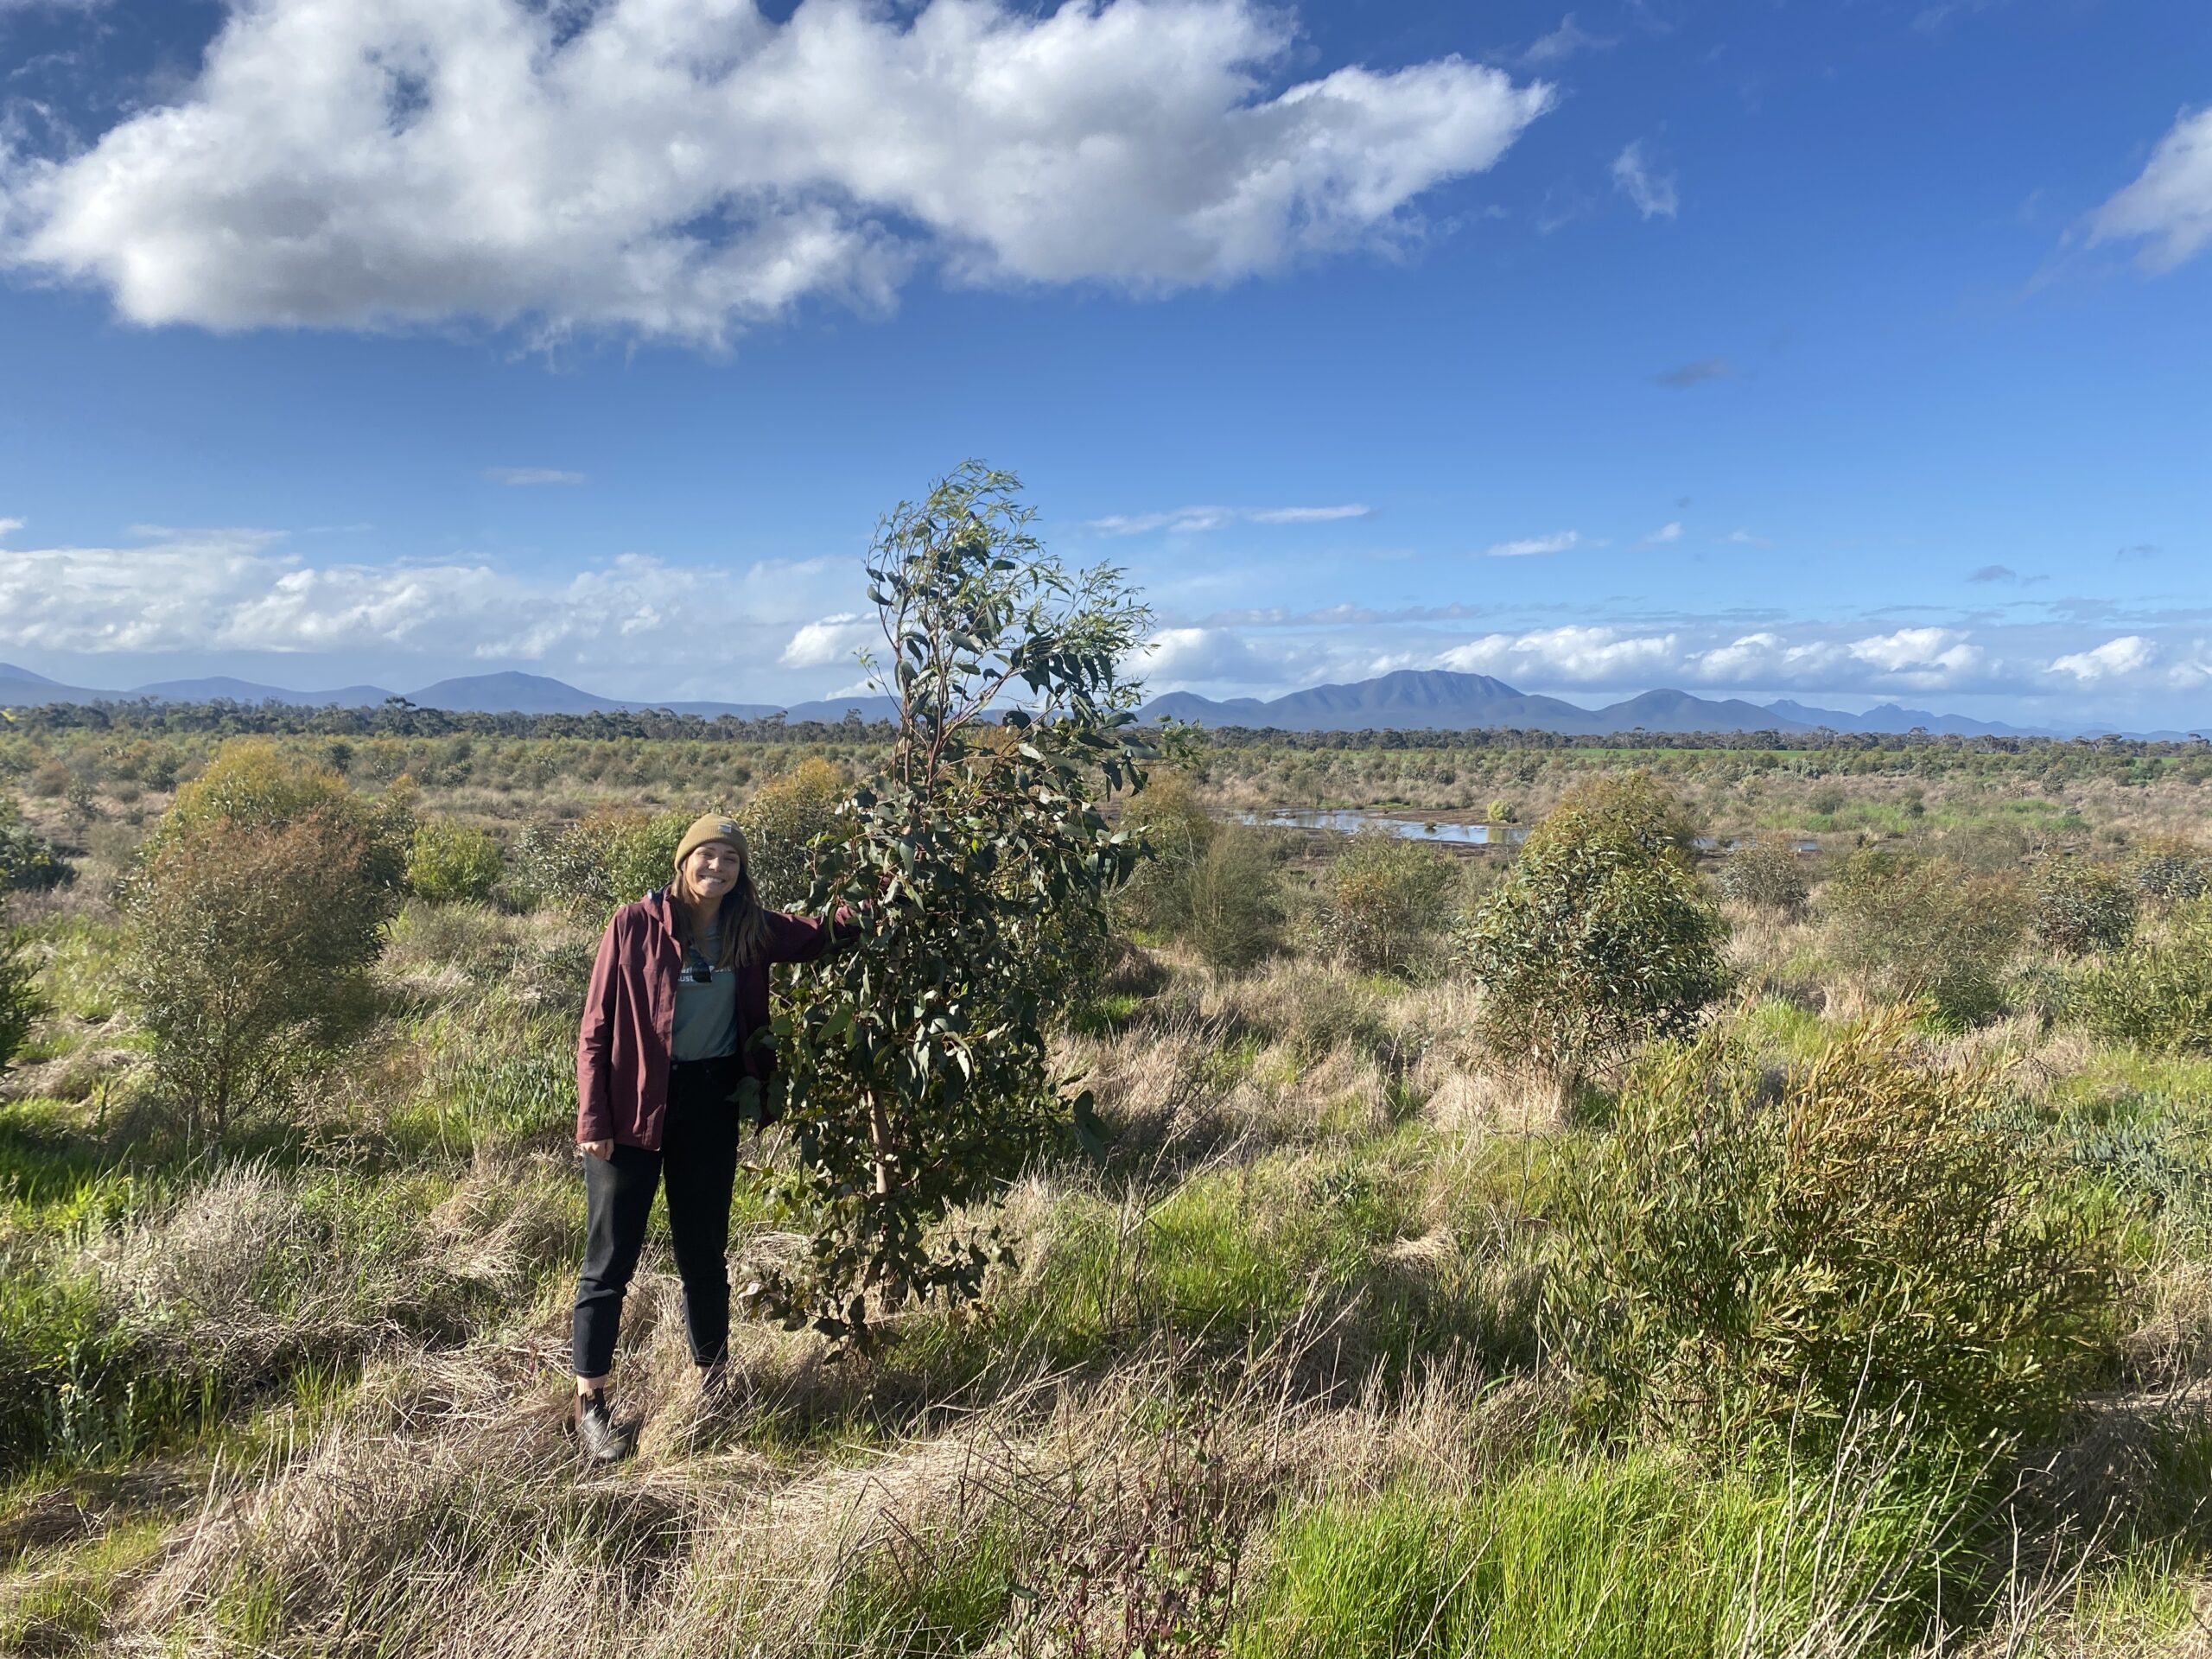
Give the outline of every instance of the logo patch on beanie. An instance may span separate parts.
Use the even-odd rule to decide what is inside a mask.
[[[726,819],[721,821],[718,825],[718,830],[721,834],[726,836],[734,836],[739,833],[739,826],[733,821]]]

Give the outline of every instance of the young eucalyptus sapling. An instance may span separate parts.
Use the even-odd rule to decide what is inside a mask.
[[[1097,800],[1141,784],[1146,752],[1132,725],[1140,688],[1119,667],[1146,635],[1151,616],[1113,569],[1071,571],[1039,544],[1012,476],[969,463],[880,524],[867,566],[885,655],[863,658],[899,708],[899,734],[886,775],[854,793],[816,848],[810,910],[847,909],[862,932],[858,944],[805,968],[772,1028],[779,1065],[761,1105],[790,1125],[798,1156],[771,1179],[778,1202],[810,1240],[804,1260],[763,1272],[745,1291],[750,1303],[793,1329],[809,1325],[841,1344],[867,1349],[878,1332],[870,1317],[913,1295],[972,1301],[1001,1241],[947,1228],[952,1212],[982,1201],[1070,1124],[1090,1133],[1090,1096],[1051,1071],[1047,1025],[1071,984],[1072,960],[1103,928],[1105,899],[1135,868],[1137,841],[1109,827]]]

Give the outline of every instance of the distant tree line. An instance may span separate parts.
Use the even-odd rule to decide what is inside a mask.
[[[144,700],[54,704],[6,709],[4,718],[19,733],[94,731],[134,734],[432,737],[467,735],[593,740],[666,740],[747,743],[892,742],[897,734],[891,722],[861,721],[855,712],[840,721],[788,721],[780,714],[757,719],[681,715],[663,709],[563,714],[467,712],[423,708],[397,698],[373,707],[342,708],[221,701],[188,704]],[[2108,734],[2073,738],[1948,734],[1917,729],[1904,734],[1755,731],[1569,734],[1529,728],[1294,730],[1224,726],[1191,729],[1205,746],[1223,750],[1267,748],[1294,751],[1499,750],[1611,752],[1696,751],[1990,754],[2058,753],[2146,760],[2202,756],[2212,745],[2196,734],[2180,741],[2150,741]]]

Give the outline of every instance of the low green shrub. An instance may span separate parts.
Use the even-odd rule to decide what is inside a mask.
[[[1485,1038],[1501,1052],[1525,1061],[1570,1094],[1586,1077],[1611,1073],[1648,1039],[1687,1033],[1727,982],[1720,952],[1726,925],[1702,895],[1689,865],[1688,823],[1680,805],[1640,772],[1624,779],[1599,779],[1570,792],[1530,836],[1513,866],[1485,897],[1462,938],[1463,960],[1484,992],[1478,1020]]]
[[[2178,912],[2160,935],[2139,939],[2130,949],[2090,969],[2076,987],[2071,1007],[2092,1033],[2106,1040],[2164,1052],[2212,1052],[2212,899],[2199,899]]]
[[[0,917],[0,1073],[4,1073],[29,1036],[30,1027],[44,1006],[36,984],[35,966],[25,948],[27,941],[20,930],[7,925],[3,915]]]
[[[2065,955],[2081,955],[2125,946],[2135,931],[2139,891],[2126,871],[2070,857],[2049,861],[2037,874],[2033,887],[2033,925],[2038,940]]]
[[[2162,906],[2191,902],[2212,893],[2212,852],[2187,837],[2164,836],[2145,838],[2129,863],[2128,874],[2145,900]]]
[[[156,1085],[189,1137],[221,1136],[242,1116],[280,1103],[360,1033],[376,1011],[370,970],[381,951],[383,925],[397,909],[404,867],[385,805],[360,801],[337,776],[288,762],[265,744],[234,746],[185,791],[150,837],[125,893],[127,984],[154,1043]]]
[[[1893,996],[1929,1001],[1939,1018],[1956,1027],[1980,1023],[2003,1011],[2005,971],[2022,938],[2028,910],[2017,882],[2005,876],[1973,874],[1948,860],[1871,848],[1854,852],[1821,892],[1820,908],[1827,921],[1831,950],[1840,967],[1869,976]]]
[[[1772,833],[1761,835],[1732,849],[1721,863],[1719,880],[1723,894],[1738,904],[1792,917],[1802,911],[1809,896],[1810,884],[1803,859],[1789,836]]]
[[[812,842],[834,823],[836,809],[849,791],[838,768],[819,757],[810,757],[785,773],[763,785],[738,816],[747,838],[752,871],[760,901],[770,909],[790,910],[804,903],[810,884]]]
[[[482,902],[489,899],[504,874],[505,861],[499,838],[486,829],[431,818],[418,824],[413,838],[406,873],[407,885],[416,894],[431,903]]]
[[[1451,925],[1456,875],[1452,857],[1436,849],[1385,830],[1369,830],[1352,836],[1323,875],[1315,921],[1319,939],[1326,952],[1353,969],[1404,975],[1432,967],[1441,952],[1437,943]]]
[[[1923,1433],[1969,1444],[2048,1429],[2107,1363],[2117,1337],[2122,1287],[2113,1233],[2077,1189],[2073,1172],[1993,1125],[1999,1096],[1987,1073],[1934,1071],[1915,1058],[1901,1011],[1846,1028],[1776,1084],[1719,1032],[1648,1056],[1621,1096],[1615,1129],[1591,1154],[1566,1195],[1550,1319],[1574,1367],[1587,1414],[1615,1428],[1649,1424],[1718,1439],[1835,1431],[1855,1410],[1913,1413]]]
[[[13,800],[0,797],[0,889],[44,890],[73,882],[76,873],[53,842],[38,835],[21,821],[20,810]]]
[[[582,915],[601,916],[612,907],[612,889],[601,849],[574,824],[537,824],[525,830],[508,868],[503,892],[518,909],[554,907]]]

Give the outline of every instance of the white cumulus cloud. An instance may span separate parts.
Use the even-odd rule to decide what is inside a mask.
[[[3,537],[12,532],[24,527],[27,521],[19,518],[10,518],[0,517],[0,537]]]
[[[0,646],[61,654],[391,652],[451,662],[529,661],[558,674],[585,667],[607,668],[638,680],[728,685],[730,660],[772,660],[778,643],[835,588],[849,591],[858,571],[825,561],[758,563],[741,569],[677,565],[630,553],[567,575],[541,575],[467,560],[310,563],[267,530],[153,531],[143,543],[12,550],[0,562]]]
[[[2090,225],[2094,240],[2141,240],[2147,243],[2141,258],[2152,270],[2169,270],[2184,263],[2212,242],[2212,105],[2192,112],[2183,112],[2162,140],[2140,175],[2100,207]]]
[[[840,613],[808,623],[798,629],[779,658],[781,666],[794,668],[818,667],[850,662],[855,652],[880,635],[879,627],[853,613]]]
[[[1644,538],[1645,543],[1656,545],[1673,543],[1679,540],[1683,533],[1683,524],[1677,520],[1662,525]]]
[[[2068,675],[2084,685],[2135,676],[2149,666],[2157,656],[2156,647],[2140,635],[2115,638],[2092,649],[2061,656],[2050,664],[2053,673]]]
[[[606,0],[592,8],[504,0],[236,0],[192,83],[65,158],[0,157],[0,261],[107,289],[124,316],[143,324],[374,327],[465,317],[557,330],[602,327],[715,344],[812,296],[879,308],[921,262],[980,283],[1102,282],[1143,293],[1238,281],[1307,254],[1389,239],[1411,202],[1443,181],[1489,168],[1554,99],[1548,86],[1450,56],[1384,72],[1351,66],[1274,90],[1294,41],[1294,20],[1257,0],[1076,0],[1041,12],[1014,0],[805,0],[782,22],[749,0]]]
[[[1680,660],[1677,638],[1673,632],[1635,637],[1610,627],[1571,626],[1513,634],[1494,633],[1446,651],[1436,665],[1460,671],[1487,674],[1518,684],[1522,679],[1537,684],[1597,686],[1647,683],[1675,669]]]

